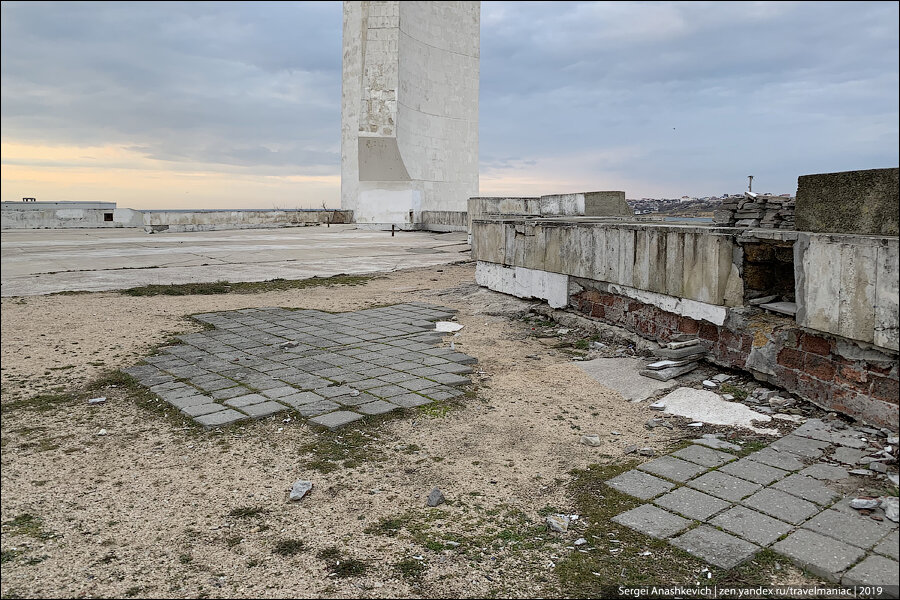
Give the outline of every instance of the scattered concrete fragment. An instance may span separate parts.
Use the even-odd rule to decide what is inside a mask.
[[[439,321],[435,323],[435,331],[446,333],[454,332],[458,331],[463,328],[463,325],[454,322],[446,321]]]
[[[88,400],[88,404],[91,405],[97,405],[105,403],[107,399],[106,397],[97,397]]]
[[[640,371],[640,375],[660,381],[667,381],[685,374],[697,368],[698,364],[697,362],[692,362],[682,366],[669,368],[658,370],[644,370]]]
[[[869,469],[853,469],[848,472],[852,475],[860,476],[865,477],[870,477],[875,475],[875,472]]]
[[[581,436],[580,441],[581,444],[594,447],[601,446],[602,442],[598,434],[587,434]]]
[[[700,438],[692,440],[692,443],[702,445],[714,449],[718,449],[733,450],[737,451],[741,450],[741,447],[737,445],[720,439],[714,434],[707,434]]]
[[[878,498],[864,497],[857,497],[850,501],[850,507],[859,510],[869,510],[877,508],[880,504],[880,500]]]
[[[306,496],[307,493],[313,488],[313,484],[311,481],[303,480],[298,480],[293,485],[291,489],[289,499],[292,501],[299,501]]]
[[[762,428],[753,425],[753,421],[769,422],[772,418],[757,413],[740,403],[724,401],[717,393],[685,387],[680,387],[666,395],[661,401],[665,404],[665,412],[712,424],[740,426],[762,434],[777,435],[777,430]]]
[[[660,370],[674,367],[678,367],[695,362],[697,360],[693,358],[686,358],[688,359],[672,360],[668,359],[660,360],[649,364],[645,367],[650,370]]]
[[[894,522],[897,523],[900,518],[900,499],[896,496],[890,496],[881,498],[881,506],[885,513],[885,517]]]
[[[663,411],[666,407],[666,403],[662,401],[658,401],[653,403],[649,406],[650,410],[659,411]]]
[[[666,344],[666,348],[674,350],[699,345],[700,341],[699,338],[695,338],[689,339],[682,341],[676,341],[670,342]]]
[[[714,381],[710,380],[704,380],[702,383],[703,387],[709,389],[714,389],[718,388],[718,383]]]
[[[427,498],[427,505],[430,507],[435,507],[445,502],[445,498],[442,492],[439,488],[434,488],[429,494]]]
[[[657,427],[665,427],[669,429],[674,429],[674,425],[667,420],[662,418],[651,418],[645,423],[645,427],[652,430]]]
[[[583,545],[587,543],[586,539],[582,537],[575,540],[573,543],[574,546],[579,546]]]
[[[557,514],[546,516],[546,522],[550,530],[559,533],[567,533],[570,522],[568,515]]]
[[[639,454],[643,456],[651,457],[656,455],[656,451],[653,448],[649,447],[645,447],[638,449],[638,454]]]
[[[732,376],[727,374],[717,374],[710,379],[715,382],[720,384],[726,382],[732,378]]]

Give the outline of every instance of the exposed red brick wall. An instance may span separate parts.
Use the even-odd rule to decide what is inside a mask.
[[[897,408],[900,391],[896,361],[891,366],[846,358],[836,353],[835,339],[805,331],[786,319],[784,323],[768,333],[765,339],[774,360],[770,366],[776,372],[771,382],[798,396],[822,406],[879,424],[896,428],[898,423]],[[670,313],[654,306],[606,292],[587,290],[569,298],[572,306],[581,313],[624,328],[661,343],[667,343],[680,333],[697,334],[709,353],[708,359],[717,364],[737,369],[746,369],[747,361],[754,344],[753,332],[732,330],[727,325],[719,326]]]

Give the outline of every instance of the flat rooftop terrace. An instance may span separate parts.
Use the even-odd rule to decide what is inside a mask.
[[[156,284],[175,284],[226,280],[232,282],[263,281],[276,278],[301,279],[317,276],[326,277],[344,273],[361,274],[451,263],[469,258],[465,233],[398,232],[394,237],[390,232],[356,229],[353,224],[283,229],[264,229],[152,234],[124,229],[34,230],[3,231],[1,243],[2,273],[0,288],[2,296],[30,296],[69,291],[102,291]]]

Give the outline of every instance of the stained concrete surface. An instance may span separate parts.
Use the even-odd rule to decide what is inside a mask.
[[[470,258],[463,233],[399,232],[393,237],[390,232],[358,230],[353,224],[283,229],[148,234],[134,230],[110,229],[4,231],[0,243],[2,265],[1,296],[27,296],[69,291],[104,291],[153,284],[175,284],[224,280],[233,282],[260,281],[277,278],[300,279],[316,276],[325,277],[343,273],[360,274],[450,263]]]
[[[660,390],[665,390],[677,386],[677,381],[663,382],[640,376],[640,371],[645,367],[645,362],[639,359],[627,358],[600,358],[592,360],[576,363],[586,374],[606,387],[614,390],[620,394],[627,400],[634,402],[646,400]]]

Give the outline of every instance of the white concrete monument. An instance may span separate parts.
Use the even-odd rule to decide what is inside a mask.
[[[342,156],[341,208],[354,211],[356,223],[383,228],[394,225],[413,230],[443,211],[466,212],[468,197],[478,196],[478,126],[480,3],[460,1],[345,1],[343,19]]]

